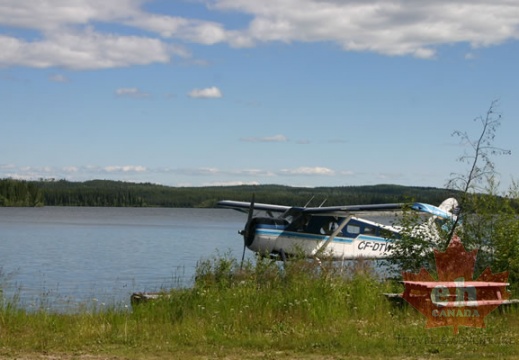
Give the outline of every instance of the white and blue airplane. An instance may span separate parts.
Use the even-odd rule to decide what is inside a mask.
[[[405,204],[401,203],[315,207],[295,207],[254,202],[254,196],[251,202],[224,200],[218,202],[218,207],[232,209],[248,213],[248,218],[243,230],[239,231],[244,240],[244,253],[246,248],[264,256],[281,256],[282,260],[289,256],[302,254],[306,257],[330,257],[336,260],[369,259],[382,259],[391,255],[393,243],[402,229],[397,226],[383,224],[360,217],[366,214],[377,212],[398,211],[403,209]],[[455,221],[459,203],[453,198],[449,198],[438,207],[423,203],[413,203],[411,209],[431,215],[430,221],[424,222],[424,226],[432,228],[426,230],[433,242],[438,233],[434,228],[434,221]],[[257,216],[254,212],[261,212]]]

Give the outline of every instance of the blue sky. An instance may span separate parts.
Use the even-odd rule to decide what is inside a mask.
[[[25,179],[51,178],[72,180],[109,179],[180,186],[251,184],[279,184],[295,186],[336,186],[390,184],[443,187],[453,172],[466,173],[465,164],[455,161],[469,149],[451,135],[454,130],[466,131],[475,139],[481,128],[474,119],[485,114],[493,100],[499,100],[497,109],[503,116],[493,144],[512,151],[511,155],[494,158],[503,189],[519,176],[519,122],[519,71],[519,3],[507,1],[468,1],[304,0],[177,0],[173,1],[117,0],[64,0],[38,1],[0,0],[0,124],[2,129],[0,176]]]

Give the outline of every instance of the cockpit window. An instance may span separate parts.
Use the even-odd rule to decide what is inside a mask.
[[[361,234],[369,235],[374,236],[379,236],[379,229],[375,226],[359,221],[355,219],[351,219],[342,231],[344,236],[351,237],[355,237]]]
[[[306,232],[315,234],[328,235],[333,233],[339,226],[340,221],[337,217],[333,216],[312,216],[309,220],[305,228]]]
[[[376,232],[375,228],[374,228],[370,226],[365,226],[364,229],[363,234],[371,235],[375,235],[376,233]]]
[[[360,234],[360,227],[356,225],[350,224],[349,223],[346,227],[346,231],[347,233],[355,235]]]

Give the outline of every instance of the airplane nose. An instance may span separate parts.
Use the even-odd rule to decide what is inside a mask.
[[[253,219],[247,223],[245,229],[241,230],[241,234],[244,238],[244,245],[248,247],[253,243],[256,229],[256,223],[255,219]]]
[[[255,234],[255,222],[253,217],[252,216],[252,212],[251,210],[249,217],[249,218],[243,230],[239,230],[238,233],[243,236],[244,240],[244,244],[242,258],[240,268],[240,270],[243,266],[244,259],[245,255],[245,252],[246,248],[250,246],[253,243]]]

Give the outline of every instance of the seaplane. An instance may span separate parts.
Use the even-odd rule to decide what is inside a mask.
[[[401,211],[410,204],[398,203],[334,206],[303,207],[256,203],[253,196],[251,202],[224,200],[218,202],[217,207],[237,210],[248,214],[244,229],[237,232],[243,236],[244,244],[243,258],[246,248],[261,255],[280,258],[284,261],[291,256],[303,256],[311,258],[327,257],[336,260],[371,259],[375,260],[390,257],[393,245],[402,229],[399,225],[384,224],[367,218],[371,215],[379,215],[383,213]],[[434,242],[438,236],[437,226],[456,221],[459,209],[458,202],[453,198],[449,198],[438,206],[417,202],[409,206],[413,210],[429,215],[429,219],[420,225]],[[422,228],[416,233],[424,233]]]

